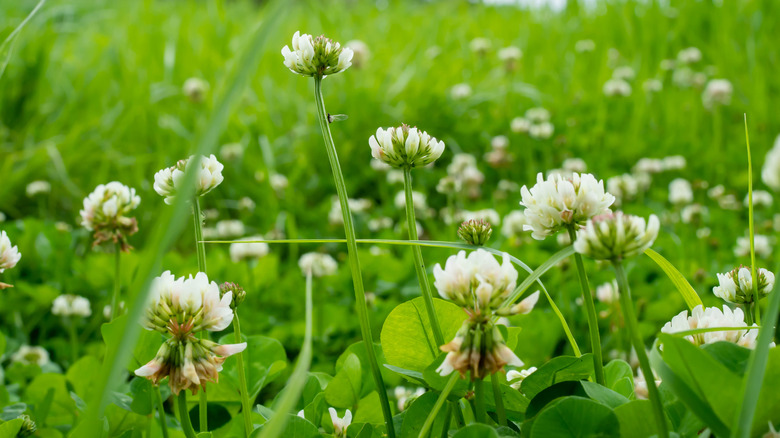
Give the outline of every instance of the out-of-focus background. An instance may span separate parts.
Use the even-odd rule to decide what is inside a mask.
[[[49,313],[54,297],[67,292],[90,298],[93,310],[79,337],[86,351],[101,355],[100,326],[113,283],[112,255],[91,249],[90,233],[79,226],[81,200],[99,184],[115,180],[136,188],[142,199],[136,214],[140,231],[129,240],[136,247],[155,244],[146,240],[165,204],[152,188],[154,172],[189,155],[230,80],[238,55],[262,20],[279,21],[214,153],[225,166],[223,184],[203,198],[208,240],[261,236],[268,239],[343,237],[334,188],[316,116],[312,82],[285,69],[280,51],[296,31],[325,35],[356,50],[351,69],[323,81],[327,111],[350,117],[331,126],[354,205],[358,237],[405,239],[404,209],[396,198],[404,187],[398,173],[372,164],[368,140],[378,127],[412,124],[447,143],[445,153],[431,168],[414,171],[415,189],[422,194],[418,214],[424,239],[454,240],[458,221],[480,216],[494,223],[492,246],[506,250],[535,268],[561,246],[554,238],[538,243],[522,230],[519,187],[534,183],[537,173],[584,171],[595,173],[618,196],[625,211],[661,216],[664,230],[654,248],[675,263],[709,305],[720,303],[710,292],[718,273],[750,260],[745,251],[747,174],[744,113],[748,120],[757,190],[769,190],[757,178],[780,127],[775,97],[780,91],[778,43],[780,6],[776,1],[600,1],[521,5],[510,2],[421,1],[292,1],[282,17],[267,17],[264,1],[77,1],[49,0],[12,41],[0,48],[0,226],[24,254],[18,266],[2,276],[16,287],[0,292],[0,328],[8,337],[9,352],[22,343],[46,346],[55,362],[68,363],[68,339],[59,336],[63,323]],[[209,276],[218,281],[237,281],[248,290],[243,331],[277,338],[294,358],[303,334],[303,282],[297,258],[308,251],[326,251],[340,262],[338,274],[315,282],[315,369],[332,372],[336,356],[360,337],[345,250],[339,244],[303,245],[271,244],[266,256],[232,262],[227,244],[207,245]],[[360,248],[367,288],[372,291],[371,316],[375,333],[393,306],[419,294],[408,247],[366,245]],[[648,335],[685,307],[669,281],[646,258],[630,263],[642,322]],[[537,312],[511,320],[524,328],[517,352],[529,366],[569,350],[548,305],[541,302]],[[585,345],[585,321],[573,272],[565,268],[544,280]],[[756,211],[758,263],[773,270],[774,205],[768,192]],[[187,229],[162,265],[179,276],[197,269],[191,229]],[[17,0],[0,3],[0,41],[7,39],[38,2]],[[599,302],[604,332],[619,327],[610,302]],[[129,284],[139,260],[133,252],[123,262],[124,285]],[[423,249],[429,269],[453,251]],[[606,272],[592,276],[593,289],[610,277]]]

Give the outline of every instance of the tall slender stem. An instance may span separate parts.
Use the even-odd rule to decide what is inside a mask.
[[[205,245],[203,242],[202,221],[201,209],[198,196],[195,196],[193,203],[193,214],[195,235],[198,266],[198,271],[206,274],[206,268]],[[204,432],[208,430],[208,424],[207,395],[204,388],[199,394],[199,431]],[[207,337],[205,331],[201,333],[201,337]]]
[[[182,429],[184,433],[186,438],[196,438],[195,432],[191,423],[189,412],[187,405],[186,394],[186,390],[180,390],[178,397],[178,407]]]
[[[72,316],[67,316],[68,322],[68,331],[71,349],[71,364],[75,363],[78,359],[78,347],[79,343],[76,328],[76,317]]]
[[[163,438],[169,438],[169,436],[163,402],[161,395],[160,390],[158,386],[153,386],[153,394],[159,415]]]
[[[444,388],[442,390],[436,402],[430,411],[418,435],[419,438],[424,438],[428,437],[430,431],[440,410],[446,401],[450,393],[459,379],[459,373],[452,373]],[[448,429],[449,418],[445,425],[445,430]],[[455,408],[459,410],[459,406]],[[450,410],[453,408],[451,405]]]
[[[748,204],[749,210],[749,231],[750,245],[751,267],[751,276],[753,288],[753,294],[754,306],[747,310],[753,310],[753,320],[759,325],[761,325],[761,320],[759,300],[756,260],[755,255],[754,213],[753,198],[753,171],[747,124],[746,114],[744,115],[748,168],[748,192],[749,200]],[[717,107],[715,111],[719,111]]]
[[[121,286],[121,280],[120,276],[121,272],[121,250],[119,244],[115,244],[115,270],[114,287],[111,304],[110,317],[110,321],[113,321],[117,313],[120,292]]]
[[[581,254],[575,252],[574,257],[577,268],[588,320],[590,338],[593,355],[594,371],[597,383],[604,385],[605,381],[603,367],[603,361],[597,316],[593,299],[583,261]],[[572,244],[576,239],[576,234],[574,228],[570,227],[568,231]]]
[[[492,390],[494,397],[497,415],[499,424],[503,426],[507,426],[507,419],[504,405],[501,391],[498,378],[496,374],[493,374],[491,377]]]
[[[321,89],[322,77],[315,76],[315,96],[318,117],[341,208],[347,244],[348,253],[356,300],[356,308],[361,328],[362,337],[367,350],[367,355],[377,390],[379,396],[388,436],[390,438],[395,436],[392,414],[385,386],[373,346],[373,338],[371,330],[365,293],[358,255],[355,232],[351,212],[349,208],[345,181],[340,166],[337,151],[330,130]]]
[[[253,430],[253,424],[251,418],[251,409],[245,372],[244,363],[244,355],[243,352],[237,354],[237,358],[240,392],[242,407],[242,412],[244,420],[245,436],[248,437]],[[236,309],[235,308],[233,323],[235,339],[235,343],[241,343],[242,341],[239,317]]]
[[[437,317],[434,306],[432,295],[420,246],[412,245],[415,262],[415,269],[419,281],[427,312],[437,346],[441,346],[445,343]],[[410,240],[414,241],[418,240],[418,236],[415,215],[412,186],[411,168],[404,168],[404,186],[405,194],[408,232]]]
[[[486,423],[487,414],[486,413],[486,409],[484,389],[483,381],[480,377],[474,380],[475,402],[475,411],[476,421],[480,423]]]
[[[619,298],[626,325],[627,325],[630,338],[637,355],[641,369],[647,383],[648,393],[652,406],[657,425],[659,437],[668,437],[668,432],[662,402],[660,397],[660,393],[655,383],[655,379],[647,354],[644,343],[639,332],[637,319],[634,311],[634,307],[629,288],[626,276],[620,261],[615,261],[613,264],[619,289]]]

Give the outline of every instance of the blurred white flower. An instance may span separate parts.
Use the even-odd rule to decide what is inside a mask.
[[[88,318],[91,314],[90,302],[87,298],[80,296],[68,294],[64,294],[55,298],[52,305],[52,314],[65,317],[75,316]]]
[[[596,296],[599,301],[604,303],[609,304],[616,302],[619,298],[619,290],[618,285],[616,280],[601,284],[596,289]]]
[[[537,369],[536,367],[529,367],[531,368],[524,369],[520,371],[512,370],[507,371],[506,376],[507,381],[509,382],[511,387],[519,391],[523,380],[524,380],[529,376],[534,373]]]
[[[676,66],[676,61],[672,59],[665,59],[660,62],[659,66],[662,71],[669,71],[675,68]]]
[[[710,109],[717,105],[730,105],[732,96],[733,88],[731,82],[725,79],[714,79],[709,81],[702,95],[703,104],[706,108]]]
[[[594,217],[587,222],[586,226],[577,233],[577,238],[574,243],[574,248],[578,253],[586,255],[597,260],[618,260],[637,255],[641,253],[652,245],[658,235],[660,224],[657,216],[651,214],[647,222],[641,217],[630,215],[625,215],[619,211],[615,213],[607,213]]]
[[[546,109],[542,107],[536,107],[528,109],[525,113],[525,118],[532,123],[541,123],[546,122],[550,120],[550,112]]]
[[[104,306],[103,311],[103,315],[105,319],[110,320],[111,318],[112,305],[108,304]],[[125,307],[125,303],[124,301],[120,301],[118,305],[118,310],[117,315],[122,315],[120,314],[124,313]]]
[[[335,196],[332,198],[331,207],[328,216],[329,223],[333,225],[343,225],[343,218],[339,198]],[[356,215],[359,214],[367,213],[372,206],[372,202],[367,199],[354,199],[350,198],[348,201],[348,205],[352,213]]]
[[[389,217],[380,217],[376,218],[370,219],[367,225],[370,231],[374,232],[379,231],[385,229],[389,229],[393,227],[394,223],[393,219]]]
[[[456,221],[461,222],[473,220],[480,220],[485,221],[492,225],[496,226],[501,224],[501,218],[497,211],[493,209],[483,209],[474,211],[462,210],[456,213],[455,217]]]
[[[752,276],[751,270],[746,267],[739,267],[722,274],[717,274],[719,285],[713,288],[713,293],[720,298],[728,302],[733,303],[741,304],[754,302],[754,294]],[[773,273],[763,268],[758,268],[756,275],[758,282],[758,289],[759,299],[767,295],[773,290],[775,278]]]
[[[655,93],[659,92],[663,90],[663,82],[657,79],[652,78],[646,80],[642,83],[642,87],[645,92],[650,94],[651,93]]]
[[[527,220],[523,211],[524,210],[514,210],[505,216],[501,230],[501,233],[507,238],[512,238],[520,236],[524,231],[524,227],[527,223]]]
[[[686,64],[690,64],[699,62],[702,58],[701,52],[698,48],[694,47],[690,47],[680,51],[677,56],[677,60],[681,63]]]
[[[492,45],[491,41],[487,38],[481,37],[477,37],[472,40],[469,45],[470,49],[474,52],[480,55],[483,55],[491,49]]]
[[[510,46],[503,48],[498,51],[498,56],[499,60],[506,62],[511,61],[515,61],[519,60],[522,56],[522,50],[515,46]]]
[[[372,169],[376,171],[383,172],[389,171],[393,167],[381,160],[371,158],[370,165]]]
[[[351,411],[347,408],[343,417],[339,417],[335,409],[330,406],[328,409],[333,427],[335,436],[341,438],[345,438],[347,435],[347,427],[351,424],[352,420],[352,415]]]
[[[352,64],[353,50],[347,47],[342,48],[340,44],[329,39],[322,35],[315,38],[308,34],[301,34],[297,30],[292,39],[292,49],[288,46],[284,47],[281,52],[284,58],[284,63],[292,72],[305,76],[324,76],[336,74],[349,68]]]
[[[187,78],[182,87],[182,92],[192,103],[199,103],[203,101],[209,90],[209,83],[198,77]]]
[[[229,238],[230,237],[235,237],[243,235],[245,231],[245,227],[242,221],[238,220],[231,219],[229,220],[222,220],[216,223],[216,232],[219,237]]]
[[[575,51],[579,53],[585,53],[594,51],[596,46],[594,41],[589,39],[580,40],[575,43]]]
[[[754,247],[756,256],[762,258],[767,259],[771,257],[773,252],[772,248],[773,242],[769,236],[758,234],[754,234]],[[737,257],[750,257],[750,240],[748,235],[744,237],[738,237],[734,251],[734,255]]]
[[[459,100],[467,98],[472,95],[472,90],[471,86],[465,83],[455,84],[451,89],[450,92],[451,97],[456,100]]]
[[[678,155],[669,156],[665,157],[661,160],[662,162],[663,170],[667,171],[676,170],[681,170],[685,168],[687,164],[685,157]]]
[[[762,190],[753,190],[753,203],[754,207],[760,208],[765,207],[767,208],[772,206],[773,201],[773,197],[769,192]],[[749,194],[745,196],[743,203],[746,207],[749,206]]]
[[[370,50],[367,44],[360,40],[351,40],[345,43],[345,47],[353,51],[353,56],[351,61],[355,68],[360,69],[364,67],[367,63],[371,56]]]
[[[778,135],[773,146],[769,151],[766,156],[764,164],[762,168],[761,177],[763,182],[770,188],[775,191],[780,191],[780,135]]]
[[[622,79],[613,79],[615,78],[607,80],[603,86],[603,92],[606,96],[610,97],[621,96],[623,97],[630,96],[632,92],[632,88],[629,83]]]
[[[51,192],[51,184],[47,181],[39,180],[29,183],[26,187],[26,195],[31,198],[41,194],[47,194]]]
[[[744,327],[746,330],[734,330],[707,332],[685,336],[686,339],[698,346],[723,341],[730,342],[751,349],[755,348],[758,331],[757,325],[753,324],[754,329],[747,330],[748,327],[744,320],[744,311],[738,307],[733,310],[724,304],[722,309],[715,307],[709,307],[705,308],[701,305],[697,305],[692,311],[689,317],[687,309],[677,315],[664,325],[661,331],[669,334],[696,329],[720,327]]]
[[[524,133],[528,132],[531,126],[531,122],[527,119],[523,117],[516,117],[511,120],[510,124],[510,128],[512,132],[517,133]]]
[[[420,387],[413,389],[400,386],[394,387],[394,394],[397,400],[397,405],[399,413],[400,412],[405,410],[408,404],[425,393],[426,392],[425,388]]]
[[[506,149],[509,145],[509,140],[506,136],[502,135],[497,135],[499,136],[494,136],[491,140],[491,147],[494,149]]]
[[[13,246],[5,231],[0,231],[0,273],[3,273],[7,269],[15,267],[21,258],[21,254],[18,250],[18,246]]]
[[[636,74],[633,68],[629,66],[622,66],[614,69],[612,74],[612,78],[617,80],[630,81],[635,78]]]
[[[22,345],[11,357],[12,362],[28,365],[35,364],[42,367],[50,363],[50,357],[48,352],[44,347],[36,346]]]
[[[130,248],[126,238],[137,231],[137,219],[128,216],[140,203],[140,197],[136,194],[136,190],[116,181],[105,184],[101,184],[83,200],[83,208],[80,212],[81,223],[87,230],[94,231],[94,244],[98,245],[104,242],[113,241],[126,251]]]
[[[229,249],[230,258],[235,263],[247,259],[255,259],[263,257],[268,254],[270,249],[268,244],[264,242],[250,242],[255,241],[264,240],[263,236],[259,235],[239,239],[235,242],[230,244]]]
[[[637,371],[637,375],[634,379],[634,391],[637,399],[641,399],[645,400],[649,397],[647,382],[641,370],[638,367]],[[661,379],[656,377],[655,378],[655,385],[657,386],[661,384]],[[633,348],[631,353],[636,354]]]
[[[635,165],[633,168],[633,172],[641,174],[653,174],[662,172],[666,169],[664,163],[662,159],[650,158],[641,158]]]
[[[427,216],[427,198],[425,194],[417,191],[412,191],[412,201],[416,214],[423,216]],[[405,209],[406,205],[406,201],[405,192],[402,191],[397,193],[394,199],[394,204],[397,209],[401,210]]]
[[[538,124],[534,124],[530,126],[528,132],[531,137],[537,139],[549,139],[554,132],[554,125],[549,122],[545,122]]]
[[[708,208],[701,205],[695,203],[686,206],[682,208],[680,212],[680,216],[683,223],[688,224],[695,223],[693,224],[698,224],[702,222],[708,214]]]
[[[228,161],[239,159],[243,156],[244,152],[244,148],[243,144],[239,143],[228,143],[221,146],[219,153],[221,159]]]
[[[196,166],[196,187],[195,196],[202,196],[208,193],[220,184],[224,179],[222,175],[222,171],[224,167],[213,154],[208,157],[202,156],[198,157],[192,156],[185,160],[181,160],[174,166],[162,169],[154,175],[154,189],[159,195],[164,197],[165,203],[171,205],[174,201],[176,194],[181,188],[186,171],[190,165]]]
[[[327,254],[315,252],[310,252],[302,255],[299,260],[298,264],[304,275],[306,275],[310,272],[315,277],[332,276],[338,271],[338,265],[335,259],[331,256]]]
[[[681,178],[676,178],[669,185],[669,202],[674,205],[684,205],[693,202],[694,194],[690,182]]]
[[[583,159],[579,158],[569,158],[564,160],[562,164],[562,168],[566,171],[574,173],[583,173],[587,171],[587,164]]]
[[[620,205],[624,202],[634,200],[639,192],[639,183],[633,175],[629,174],[624,174],[609,178],[606,182],[607,191],[616,197],[615,205]]]
[[[606,212],[615,199],[612,195],[604,191],[603,181],[597,179],[591,174],[572,174],[571,179],[565,179],[558,176],[552,176],[545,180],[540,172],[537,176],[537,183],[529,190],[526,185],[521,188],[522,205],[526,208],[524,212],[528,223],[524,228],[532,233],[534,239],[541,240],[569,226],[576,227],[583,225],[587,220],[595,216]]]
[[[404,124],[399,127],[384,129],[378,128],[375,135],[371,135],[368,142],[374,159],[381,160],[396,168],[411,168],[425,166],[437,160],[444,151],[445,143],[431,136],[426,132]]]
[[[242,210],[253,211],[254,211],[256,207],[256,203],[250,198],[245,196],[238,200],[238,208]]]

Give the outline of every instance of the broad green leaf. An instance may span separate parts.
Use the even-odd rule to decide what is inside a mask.
[[[619,421],[620,425],[621,436],[625,437],[648,438],[658,433],[654,418],[653,408],[650,400],[635,400],[615,408],[614,412]]]
[[[611,437],[620,437],[620,424],[618,418],[610,408],[598,402],[585,398],[573,396],[569,396],[557,400],[551,403],[542,411],[538,415],[530,431],[530,438],[541,438],[554,437],[558,438]]]
[[[318,438],[321,436],[316,426],[307,420],[296,415],[288,414],[288,419],[284,431],[279,437],[304,438]],[[256,438],[260,437],[266,423],[253,431],[250,438]]]
[[[391,365],[385,363],[384,367],[389,370],[393,371],[397,373],[411,381],[411,382],[416,384],[425,385],[425,381],[423,377],[423,373],[417,371],[409,370]]]
[[[93,395],[90,391],[94,388],[95,382],[93,372],[101,367],[101,362],[93,356],[84,356],[74,363],[68,370],[66,374],[67,379],[70,383],[76,393],[83,399],[87,399]]]
[[[381,334],[381,345],[388,363],[401,368],[421,372],[437,357],[440,351],[433,336],[422,296],[398,305],[388,316],[383,326]],[[460,307],[450,302],[434,298],[434,305],[445,341],[451,340],[467,317]]]
[[[131,394],[132,398],[131,409],[136,413],[140,415],[149,415],[152,413],[153,403],[153,391],[151,382],[147,378],[134,377],[130,384]]]
[[[631,400],[634,396],[633,371],[630,365],[625,361],[616,359],[609,362],[604,368],[606,386],[616,392]]]
[[[701,349],[707,353],[734,373],[739,376],[743,376],[745,374],[751,350],[729,342],[722,341],[702,346]]]
[[[761,435],[767,431],[767,425],[770,421],[774,424],[780,424],[780,391],[777,390],[780,388],[780,348],[775,347],[769,350],[768,363],[764,376],[752,425],[753,435]]]
[[[7,437],[9,438],[16,437],[20,429],[25,422],[21,419],[14,419],[0,424],[0,437]]]
[[[579,381],[583,389],[587,396],[594,400],[598,401],[607,406],[613,409],[629,402],[628,398],[612,390],[594,382],[586,381]]]
[[[438,398],[438,393],[434,392],[427,392],[412,402],[410,406],[404,411],[405,413],[400,431],[399,438],[417,438],[429,414],[433,408]],[[440,410],[436,417],[431,430],[436,431],[441,430],[445,415],[445,410]]]
[[[680,293],[691,311],[695,306],[703,304],[697,293],[684,277],[671,263],[658,253],[653,250],[648,248],[644,253],[653,260],[664,272]]]
[[[357,404],[360,399],[360,392],[362,384],[362,379],[361,362],[355,354],[350,354],[344,362],[342,367],[330,382],[325,390],[326,401],[332,406],[338,408],[351,408]]]
[[[454,434],[452,438],[499,438],[498,432],[493,428],[487,425],[475,423],[476,424],[471,424],[461,429]]]
[[[358,401],[357,408],[354,413],[353,420],[354,423],[382,424],[384,420],[378,392],[373,391]]]
[[[53,391],[53,397],[46,421],[48,425],[68,425],[72,424],[77,412],[76,406],[67,389],[66,376],[59,374],[53,374],[50,373],[37,376],[26,389],[24,398],[23,399],[26,403],[40,407],[46,398],[51,388]]]
[[[593,362],[589,353],[580,357],[565,356],[561,356],[554,358],[540,367],[523,381],[521,385],[521,390],[528,399],[533,399],[538,393],[554,384],[565,381],[576,381],[589,378],[593,373]]]

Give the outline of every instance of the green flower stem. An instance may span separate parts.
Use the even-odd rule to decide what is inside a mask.
[[[754,308],[752,303],[746,303],[742,306],[744,307],[744,312],[747,326],[751,326],[753,323],[753,314]]]
[[[111,304],[110,321],[113,321],[117,313],[121,284],[120,274],[121,272],[121,250],[119,244],[115,244],[115,270],[114,287]]]
[[[744,115],[748,168],[748,192],[749,200],[748,204],[749,210],[749,229],[750,245],[751,267],[751,274],[753,289],[753,295],[754,305],[750,308],[746,310],[746,315],[750,313],[750,310],[754,311],[752,319],[759,325],[761,325],[761,318],[760,311],[757,272],[755,253],[755,249],[754,217],[753,192],[753,172],[746,115]],[[720,111],[716,107],[716,112]],[[748,322],[749,326],[753,322]]]
[[[78,349],[79,343],[78,338],[76,330],[76,319],[72,316],[67,316],[68,322],[67,320],[68,333],[71,346],[71,356],[72,360],[71,365],[78,360],[79,348]]]
[[[190,420],[189,413],[187,406],[186,394],[186,390],[180,390],[178,397],[178,407],[182,429],[186,438],[195,438],[196,435]]]
[[[605,384],[602,353],[597,316],[593,299],[583,261],[581,254],[575,252],[574,257],[577,268],[588,319],[589,331],[593,353],[594,371],[597,383],[603,385]],[[570,227],[568,231],[572,244],[576,239],[576,234],[574,228]]]
[[[438,346],[444,345],[445,343],[435,311],[432,294],[428,280],[424,260],[419,246],[413,246],[413,251],[415,262],[415,268],[423,297],[435,340]],[[411,168],[404,168],[404,185],[406,205],[407,223],[409,238],[412,242],[418,240],[413,198],[412,185]]]
[[[438,413],[446,401],[449,394],[452,390],[459,379],[459,374],[454,372],[450,376],[450,377],[426,419],[422,427],[418,436],[420,438],[427,438],[430,431],[436,418]],[[445,424],[445,430],[448,430],[448,424]],[[454,408],[459,411],[459,406]],[[450,410],[454,407],[450,406]]]
[[[395,438],[392,415],[386,389],[373,346],[373,341],[358,254],[354,226],[348,203],[348,197],[345,182],[340,166],[337,151],[330,130],[321,89],[322,76],[315,76],[315,96],[318,117],[335,184],[341,207],[347,244],[348,253],[356,300],[356,308],[361,327],[362,337],[367,350],[367,355],[379,397],[385,422],[388,438]]]
[[[448,432],[450,428],[451,419],[452,415],[453,407],[452,405],[448,405],[445,415],[445,419],[444,420],[443,425],[440,436],[442,438],[447,438],[448,436]]]
[[[498,421],[501,426],[507,426],[507,419],[504,405],[501,391],[498,379],[496,373],[491,376],[492,389],[494,397]]]
[[[169,436],[163,402],[161,395],[160,390],[158,386],[153,386],[153,396],[157,405],[157,409],[159,415],[163,438],[169,438]]]
[[[251,418],[251,406],[249,397],[244,364],[244,352],[240,352],[237,356],[238,371],[239,379],[239,386],[241,398],[243,419],[244,419],[245,436],[248,437],[253,430],[253,424]],[[235,308],[234,313],[233,325],[235,338],[235,343],[241,343],[242,341],[239,317],[236,309]]]
[[[465,419],[462,412],[461,407],[460,401],[451,402],[453,412],[456,425],[460,428],[465,427]]]
[[[202,221],[201,209],[198,196],[195,196],[193,203],[193,214],[195,235],[198,266],[198,271],[206,274],[206,268],[205,245],[203,242]],[[208,430],[207,407],[207,395],[204,388],[199,394],[199,431],[204,432]],[[201,337],[203,338],[207,335],[203,332]]]
[[[659,437],[668,437],[668,433],[664,411],[659,391],[655,383],[654,375],[649,361],[644,343],[640,336],[637,319],[634,311],[634,307],[629,288],[626,276],[620,261],[615,261],[613,264],[619,289],[619,298],[628,332],[639,361],[640,367],[647,383],[649,398],[653,407],[654,416],[657,424],[658,434]]]
[[[483,380],[480,378],[474,379],[475,403],[475,418],[478,423],[486,424],[487,417],[485,399]]]

